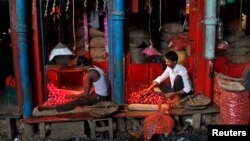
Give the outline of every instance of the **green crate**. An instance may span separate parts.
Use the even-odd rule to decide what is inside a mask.
[[[17,96],[16,88],[14,87],[6,87],[5,90],[7,97],[7,101],[8,105],[16,105],[17,107],[18,103]]]

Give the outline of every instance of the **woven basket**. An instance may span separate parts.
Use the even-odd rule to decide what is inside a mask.
[[[180,105],[184,108],[193,110],[197,110],[204,109],[211,103],[211,99],[208,97],[202,94],[193,94],[195,95],[191,95],[187,96],[180,101]]]

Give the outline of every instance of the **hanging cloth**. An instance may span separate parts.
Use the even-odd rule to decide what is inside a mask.
[[[88,60],[90,58],[89,45],[89,36],[88,23],[87,8],[87,0],[84,1],[83,10],[83,20],[84,34],[84,38],[85,52],[84,54],[86,58],[87,56]]]
[[[104,31],[105,45],[105,49],[106,53],[105,54],[105,58],[109,57],[108,56],[108,51],[109,53],[108,48],[108,11],[106,7],[103,8],[105,9],[104,16],[104,24],[103,22],[104,26]]]
[[[92,11],[91,9],[90,16],[90,26],[97,29],[100,27],[99,20],[99,11],[96,11],[94,8]]]

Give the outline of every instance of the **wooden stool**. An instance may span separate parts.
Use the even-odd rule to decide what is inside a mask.
[[[113,131],[112,122],[112,118],[105,118],[103,119],[94,119],[88,120],[88,123],[90,127],[91,131],[91,136],[92,138],[96,138],[96,132],[103,132],[108,131],[109,133],[109,139],[112,140],[113,140]],[[100,123],[101,127],[97,127],[97,124]],[[108,121],[108,125],[105,125],[105,121]]]

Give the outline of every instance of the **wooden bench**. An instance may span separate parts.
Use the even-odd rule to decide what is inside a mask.
[[[193,129],[198,131],[199,129],[200,131],[201,123],[201,116],[204,114],[218,114],[220,111],[219,107],[215,104],[212,104],[207,107],[207,108],[199,110],[190,110],[183,108],[170,108],[169,110],[169,114],[175,117],[188,116],[192,116],[193,122]],[[140,118],[144,118],[156,112],[157,111],[133,111],[125,109],[124,112],[120,113],[114,116],[117,117],[127,117]]]
[[[93,118],[88,112],[84,113],[75,113],[60,115],[46,116],[32,117],[25,119],[24,118],[21,122],[25,124],[30,124],[39,123],[40,136],[41,138],[45,138],[46,133],[45,132],[45,123],[53,123],[72,122],[83,121],[87,121],[91,129],[91,137],[96,137],[96,136],[95,132],[102,131],[108,131],[110,139],[113,139],[113,137],[112,118],[117,118],[118,120],[122,118],[144,118],[157,111],[135,111],[127,110],[125,107],[120,113],[116,114],[111,118],[97,119]],[[210,104],[207,108],[200,110],[188,110],[184,108],[171,108],[169,109],[169,113],[170,115],[179,117],[182,116],[192,116],[193,122],[193,126],[194,130],[199,130],[201,126],[201,116],[204,114],[218,114],[219,112],[219,107],[214,104]],[[109,126],[101,127],[100,128],[96,126],[96,122],[100,122],[106,121],[110,124],[107,125]],[[120,123],[118,123],[118,126],[120,126]]]
[[[84,125],[84,121],[87,121],[90,127],[91,131],[91,136],[92,138],[96,138],[96,132],[101,132],[108,131],[109,133],[109,137],[112,141],[113,137],[112,118],[95,119],[90,113],[86,112],[82,113],[75,113],[59,115],[47,116],[32,117],[21,120],[22,123],[27,124],[33,124],[37,123],[39,124],[40,138],[45,138],[46,136],[46,129],[45,124],[48,123],[57,123],[76,122],[82,122],[83,126]],[[101,123],[102,126],[100,127],[97,126],[97,123]],[[107,121],[108,125],[105,125],[104,122]],[[84,130],[81,132],[85,132]],[[74,131],[73,129],[72,131]]]

